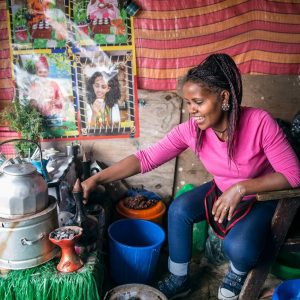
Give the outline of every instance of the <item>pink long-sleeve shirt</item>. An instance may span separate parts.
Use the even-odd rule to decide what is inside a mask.
[[[147,172],[174,158],[188,148],[192,149],[210,174],[212,174],[217,185],[222,192],[234,184],[241,181],[257,177],[274,172],[278,172],[284,175],[292,187],[296,187],[300,186],[300,164],[298,159],[278,124],[270,114],[262,109],[246,107],[242,107],[241,112],[240,121],[234,155],[234,161],[228,162],[227,147],[227,143],[220,141],[214,132],[211,128],[206,129],[203,136],[202,148],[196,150],[196,133],[197,125],[193,119],[180,124],[174,128],[161,140],[157,143],[144,150],[140,150],[135,154],[140,162],[142,174]]]

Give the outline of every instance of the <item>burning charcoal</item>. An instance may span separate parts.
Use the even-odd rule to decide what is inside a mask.
[[[50,238],[57,240],[69,239],[70,240],[74,238],[75,236],[79,234],[79,231],[74,230],[70,228],[59,228],[50,233]]]

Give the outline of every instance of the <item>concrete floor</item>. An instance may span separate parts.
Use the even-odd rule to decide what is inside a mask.
[[[218,288],[228,267],[228,263],[223,263],[222,265],[216,266],[208,262],[206,258],[202,257],[201,259],[192,260],[191,267],[192,289],[192,293],[185,298],[185,300],[198,300],[202,299],[209,300],[216,300],[217,298]],[[262,299],[271,299],[271,296],[274,289],[281,281],[274,276],[269,274],[268,278],[264,286],[263,293],[266,296]]]
[[[218,288],[228,268],[228,264],[229,263],[225,262],[219,265],[215,265],[209,262],[202,252],[201,254],[193,256],[190,266],[190,272],[192,284],[192,291],[189,295],[184,298],[184,300],[217,300]],[[262,294],[265,297],[259,298],[266,300],[271,300],[273,291],[276,286],[283,281],[277,278],[271,274],[269,274],[264,286]],[[158,273],[157,277],[161,278],[167,274],[167,254],[166,250],[163,250],[160,260]]]

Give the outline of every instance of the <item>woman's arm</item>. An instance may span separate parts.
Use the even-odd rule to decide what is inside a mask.
[[[291,186],[287,179],[280,173],[271,173],[266,175],[252,179],[245,180],[238,183],[232,186],[225,191],[218,199],[215,203],[213,207],[212,212],[215,217],[215,220],[221,224],[228,213],[227,219],[230,220],[237,206],[244,196],[248,195],[252,195],[261,192],[265,192],[286,189],[291,188]]]
[[[82,184],[84,195],[84,199],[88,199],[90,192],[96,189],[97,185],[104,184],[111,182],[129,177],[134,175],[140,173],[140,163],[138,159],[137,159],[135,155],[131,155],[109,167],[94,175],[86,180],[82,182]]]

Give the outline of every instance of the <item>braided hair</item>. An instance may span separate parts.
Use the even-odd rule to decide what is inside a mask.
[[[189,70],[183,81],[183,84],[189,82],[195,83],[207,88],[212,92],[219,93],[225,89],[230,93],[229,102],[230,107],[228,113],[229,118],[228,131],[228,149],[227,151],[229,160],[233,160],[234,152],[234,146],[237,128],[240,116],[240,107],[242,99],[242,81],[240,72],[232,58],[229,55],[220,53],[221,54],[213,54],[208,57],[196,67]],[[197,127],[197,147],[201,147],[202,141],[202,130]]]
[[[110,89],[105,95],[105,103],[108,107],[112,108],[118,101],[120,99],[121,95],[120,87],[118,77],[119,76],[115,75],[109,81],[108,79],[108,83],[107,83],[110,88]],[[87,83],[87,101],[91,106],[96,99],[96,97],[93,86],[97,77],[100,77],[104,79],[109,78],[107,74],[103,72],[102,73],[97,71],[90,77]]]

